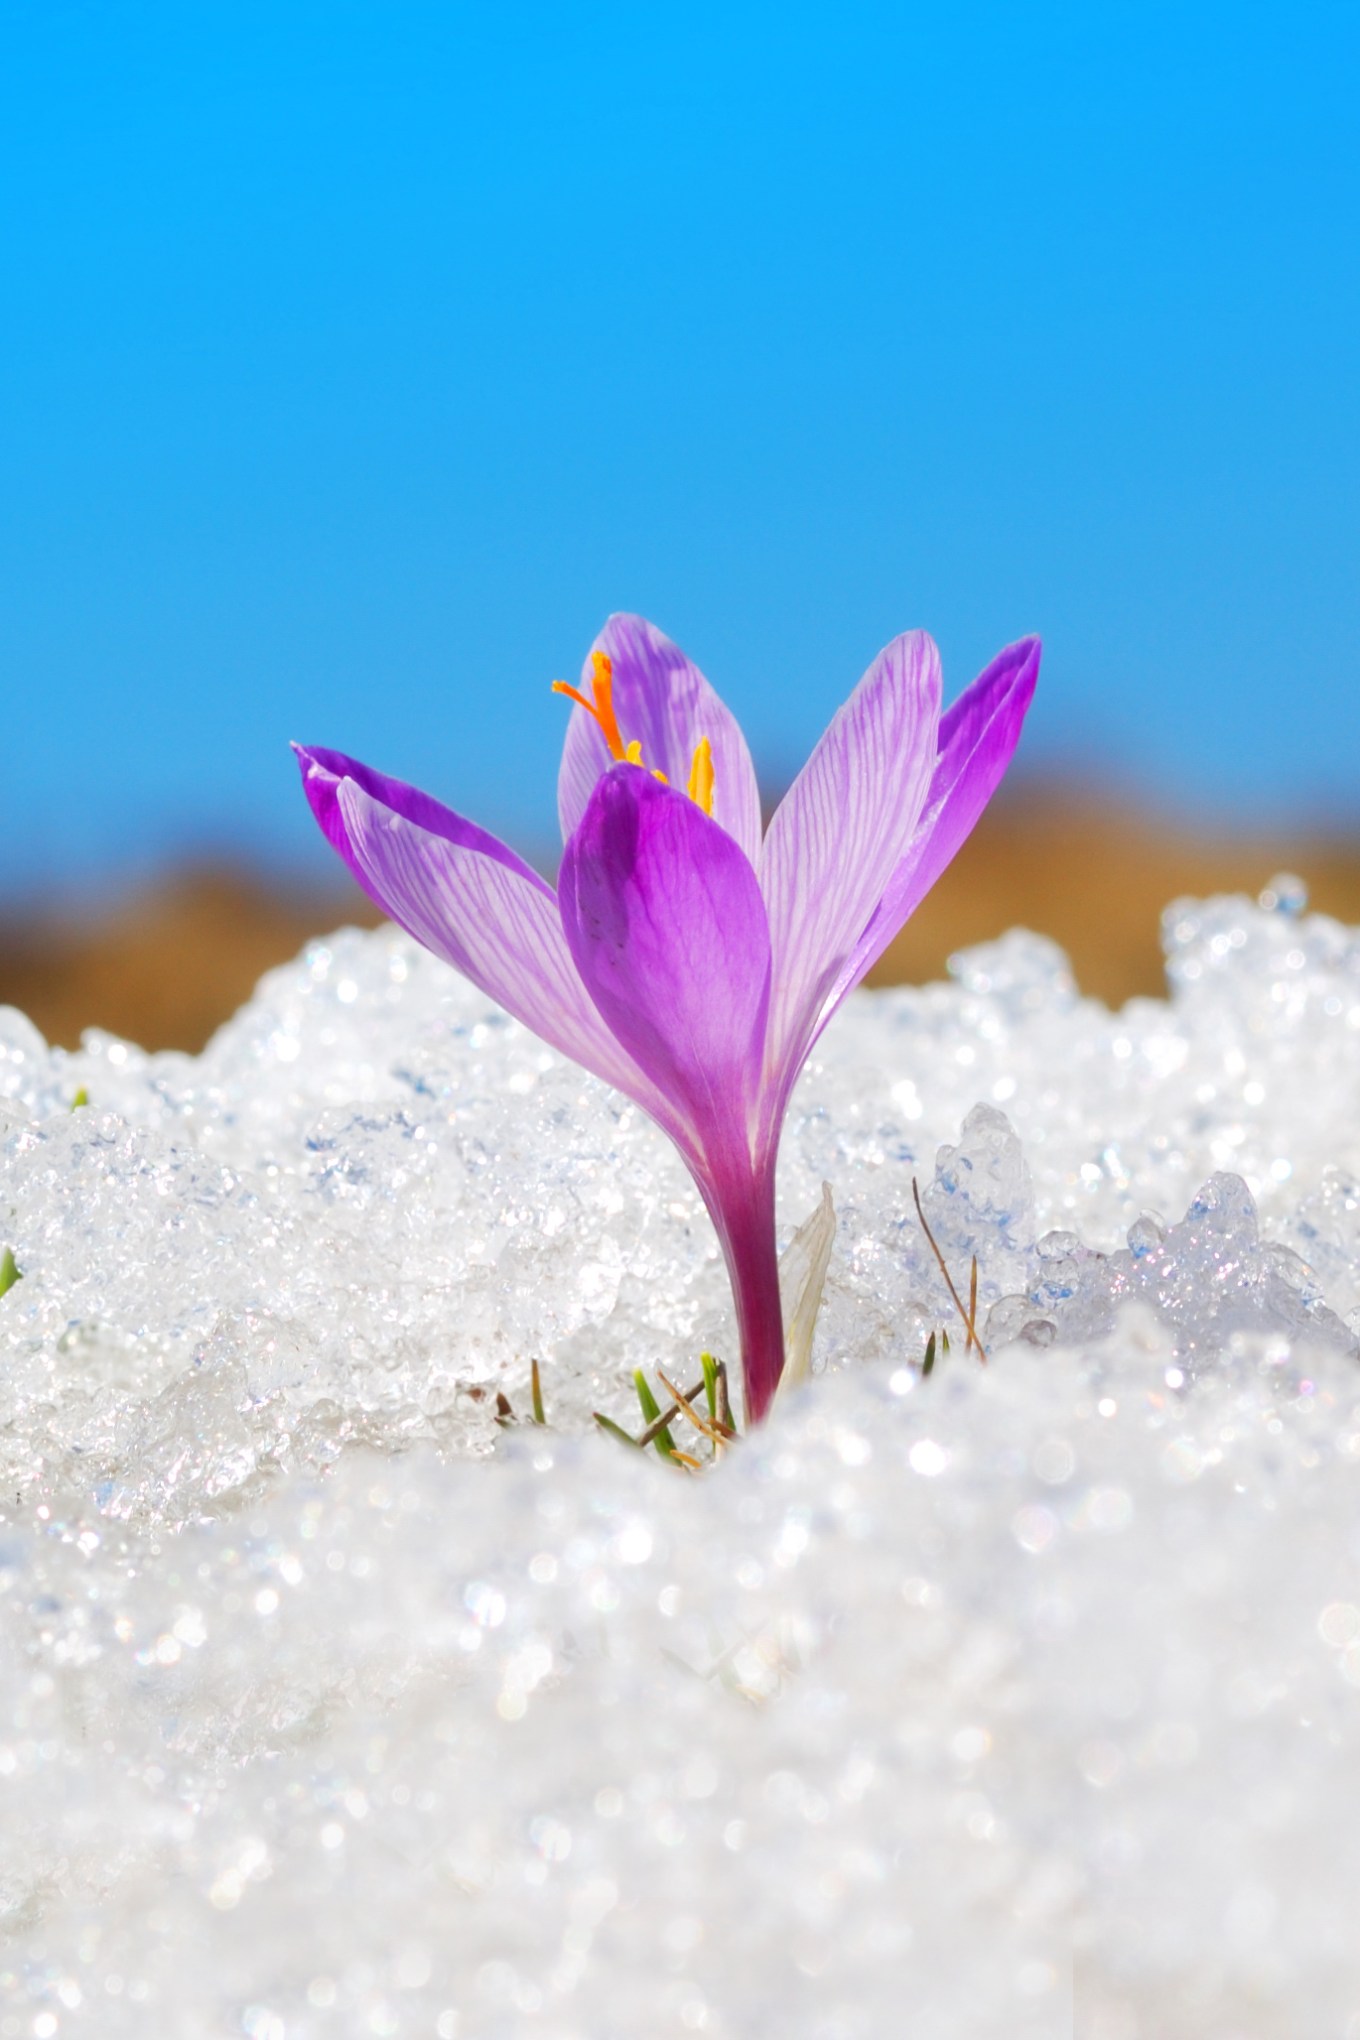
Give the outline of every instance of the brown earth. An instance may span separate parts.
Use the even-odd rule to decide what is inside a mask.
[[[1337,838],[1193,836],[1131,809],[1074,797],[1064,789],[1029,790],[997,803],[873,975],[874,982],[923,981],[943,973],[949,953],[1021,923],[1051,936],[1069,952],[1082,988],[1113,1003],[1163,988],[1158,930],[1161,909],[1174,897],[1224,891],[1259,892],[1273,874],[1286,869],[1306,879],[1314,908],[1360,923],[1360,843]],[[52,1043],[75,1046],[84,1027],[96,1025],[149,1046],[197,1050],[245,998],[264,969],[293,957],[308,937],[349,921],[372,924],[378,917],[357,889],[300,895],[230,870],[190,868],[88,920],[14,917],[0,922],[0,1003],[22,1007]]]

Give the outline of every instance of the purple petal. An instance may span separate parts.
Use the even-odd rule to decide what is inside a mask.
[[[713,817],[740,845],[754,864],[761,840],[760,804],[753,765],[739,724],[698,669],[670,639],[639,615],[611,615],[591,650],[602,650],[612,661],[614,707],[623,743],[639,742],[644,767],[664,772],[670,784],[683,791],[688,785],[695,749],[704,736],[710,741],[714,769]],[[578,827],[597,781],[613,762],[598,724],[583,708],[575,706],[568,724],[559,776],[558,801],[564,843]],[[592,658],[583,667],[582,692],[591,695]]]
[[[456,968],[541,1038],[632,1098],[671,1131],[675,1114],[607,1029],[582,984],[569,954],[553,889],[496,840],[432,801],[429,805],[441,827],[435,831],[373,795],[356,776],[337,780],[334,791],[335,825],[343,834],[347,859],[371,897],[414,938]]]
[[[688,798],[636,766],[621,765],[598,780],[579,827],[566,846],[560,877],[560,907],[567,941],[587,988],[613,1034],[682,1113],[695,1143],[714,1168],[729,1162],[739,1149],[749,1169],[751,1126],[761,1070],[770,985],[770,947],[766,913],[753,868],[733,839]]]
[[[926,632],[911,632],[897,638],[880,654],[832,722],[772,820],[760,862],[761,885],[769,912],[774,981],[767,1064],[776,1093],[796,1074],[817,1031],[823,1007],[912,838],[936,760],[940,683],[939,652]]]
[[[938,757],[927,800],[909,848],[892,875],[881,902],[838,978],[818,1027],[819,1033],[848,992],[862,979],[949,864],[978,821],[1010,763],[1036,685],[1042,648],[1038,637],[1029,637],[1003,650],[941,718]]]
[[[322,832],[381,910],[390,914],[389,906],[374,891],[355,858],[338,799],[340,782],[349,779],[378,803],[434,835],[495,859],[551,894],[551,888],[518,855],[492,835],[418,789],[378,772],[341,752],[294,744],[306,796]]]

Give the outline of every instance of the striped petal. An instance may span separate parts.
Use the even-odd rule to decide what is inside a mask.
[[[567,947],[554,891],[542,878],[482,830],[441,808],[438,831],[379,799],[354,776],[344,776],[334,786],[333,825],[343,832],[345,858],[375,902],[413,937],[457,969],[547,1043],[635,1100],[670,1132],[676,1124],[676,1113],[609,1031],[582,984]]]
[[[619,614],[608,619],[583,667],[582,692],[590,696],[595,651],[603,652],[611,662],[614,712],[623,743],[638,742],[644,767],[663,772],[670,784],[683,790],[687,786],[697,745],[706,737],[712,753],[714,776],[712,815],[755,863],[761,839],[760,805],[753,763],[738,723],[699,670],[671,640],[639,615]],[[572,711],[566,734],[558,788],[559,813],[564,842],[576,832],[597,782],[613,761],[598,722],[579,704]]]
[[[818,1033],[850,990],[859,983],[947,867],[976,824],[1010,763],[1037,682],[1042,648],[1038,637],[1030,637],[1004,649],[941,718],[938,755],[930,790],[910,846],[892,874],[881,901],[849,958],[828,1000]]]
[[[926,632],[910,632],[896,639],[880,654],[832,722],[772,820],[762,851],[759,877],[769,913],[774,982],[766,1064],[772,1095],[785,1093],[818,1030],[827,1003],[910,843],[929,787],[936,758],[940,685],[939,652]]]
[[[389,913],[386,903],[375,895],[355,858],[337,796],[341,782],[347,778],[382,805],[435,836],[485,854],[546,889],[546,884],[517,854],[491,834],[413,786],[379,772],[338,751],[292,744],[301,771],[305,794],[322,832],[381,910]]]

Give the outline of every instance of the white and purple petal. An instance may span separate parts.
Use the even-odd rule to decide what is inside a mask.
[[[819,1033],[851,989],[860,982],[960,850],[1000,783],[1014,753],[1037,680],[1042,648],[1038,637],[1028,637],[1004,649],[941,717],[938,756],[927,798],[909,847],[890,877],[881,900],[834,986],[819,1024]]]
[[[821,1023],[826,1002],[912,839],[936,761],[940,687],[940,661],[932,638],[920,630],[899,636],[880,653],[820,741],[771,821],[760,858],[760,879],[769,914],[774,984],[766,1062],[771,1095],[784,1095]]]
[[[614,709],[623,743],[639,743],[642,763],[649,771],[660,770],[681,792],[687,787],[695,751],[702,738],[709,741],[714,769],[713,817],[740,845],[753,864],[761,842],[760,804],[754,768],[739,724],[700,671],[672,641],[641,616],[618,613],[607,620],[583,666],[582,691],[590,697],[594,650],[605,652],[612,664]],[[597,721],[579,705],[573,708],[568,724],[558,784],[559,813],[564,843],[579,826],[596,783],[613,762]]]
[[[513,850],[489,833],[419,789],[380,772],[339,751],[293,743],[292,747],[300,767],[305,795],[326,839],[347,864],[355,878],[385,913],[390,911],[383,900],[377,897],[355,859],[338,798],[339,785],[346,778],[387,809],[414,823],[430,834],[488,856],[539,885],[546,884]]]
[[[670,1132],[677,1126],[676,1113],[607,1028],[580,980],[566,944],[554,889],[495,839],[443,808],[437,831],[376,797],[352,774],[338,779],[334,795],[335,821],[344,834],[346,860],[382,910],[431,951],[455,967],[542,1039],[636,1101]]]

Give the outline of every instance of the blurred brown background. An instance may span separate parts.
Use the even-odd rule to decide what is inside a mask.
[[[1082,989],[1113,1003],[1163,989],[1158,921],[1163,907],[1178,895],[1234,890],[1257,894],[1277,871],[1297,873],[1308,884],[1311,907],[1360,922],[1360,845],[1342,837],[1192,835],[1136,808],[1033,785],[997,800],[953,866],[890,950],[872,981],[923,981],[942,973],[949,953],[1021,923],[1052,936],[1068,951]],[[357,888],[288,892],[243,872],[201,866],[182,869],[155,888],[86,917],[0,917],[0,1003],[22,1007],[52,1043],[75,1046],[83,1029],[94,1024],[153,1048],[198,1049],[248,995],[262,971],[293,956],[308,938],[350,920],[372,925],[378,917]]]

